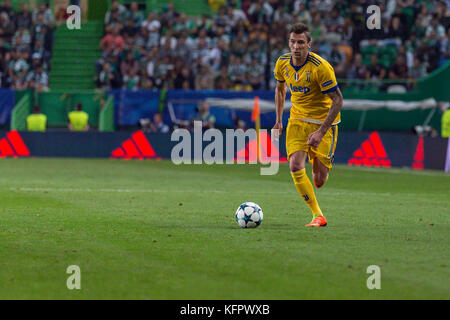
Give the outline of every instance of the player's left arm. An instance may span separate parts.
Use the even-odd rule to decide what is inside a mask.
[[[319,129],[315,131],[309,136],[308,141],[308,145],[315,147],[318,147],[323,137],[327,131],[331,126],[338,115],[342,107],[343,103],[343,97],[341,92],[339,88],[331,92],[327,93],[331,100],[332,100],[332,104],[326,118]]]

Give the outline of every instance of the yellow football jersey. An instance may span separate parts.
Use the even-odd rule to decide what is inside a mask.
[[[333,68],[328,62],[318,55],[309,51],[306,60],[304,64],[300,66],[292,66],[291,53],[287,53],[279,57],[275,65],[274,74],[276,80],[280,82],[286,82],[291,92],[291,97],[292,107],[290,111],[290,119],[301,120],[321,124],[325,119],[333,102],[326,94],[338,89],[338,85]],[[333,123],[336,124],[340,122],[340,112]]]

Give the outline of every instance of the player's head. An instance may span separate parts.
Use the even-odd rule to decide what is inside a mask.
[[[40,106],[36,105],[35,107],[34,105],[33,112],[34,114],[38,114],[41,113],[41,109]]]
[[[311,38],[308,26],[302,23],[295,23],[289,31],[289,47],[291,51],[292,56],[297,59],[301,59],[306,57],[308,51],[311,47]]]
[[[79,102],[76,106],[76,110],[78,111],[82,111],[82,104],[80,103]]]

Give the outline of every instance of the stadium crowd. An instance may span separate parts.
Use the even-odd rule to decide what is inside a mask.
[[[45,4],[41,4],[34,10],[31,11],[27,3],[23,3],[20,9],[16,11],[11,5],[11,0],[4,0],[0,6],[0,84],[1,88],[22,89],[32,88],[41,91],[48,90],[48,74],[50,65],[51,51],[53,39],[54,17],[50,8]]]
[[[450,1],[383,0],[379,1],[361,0],[350,1],[338,0],[298,0],[292,1],[274,0],[240,1],[239,5],[232,0],[224,2],[213,16],[189,17],[175,10],[171,2],[160,12],[150,12],[145,18],[143,9],[136,2],[126,7],[114,0],[105,18],[105,35],[101,41],[102,57],[96,64],[98,72],[98,86],[102,88],[153,89],[216,89],[239,90],[273,89],[276,84],[271,74],[278,56],[287,51],[287,31],[294,22],[302,22],[310,26],[313,42],[311,50],[322,56],[332,64],[339,79],[349,79],[358,84],[370,81],[372,87],[386,88],[384,84],[407,79],[413,80],[425,76],[450,58],[450,44],[448,40],[450,33]],[[370,4],[379,4],[381,15],[381,29],[368,29],[366,23],[369,14],[363,10]]]

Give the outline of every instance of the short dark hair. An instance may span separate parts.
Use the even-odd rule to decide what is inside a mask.
[[[302,23],[295,23],[297,24],[292,25],[289,31],[289,35],[288,33],[289,37],[291,33],[300,34],[304,33],[306,36],[309,43],[311,41],[311,37],[310,33],[309,28],[308,26]]]

